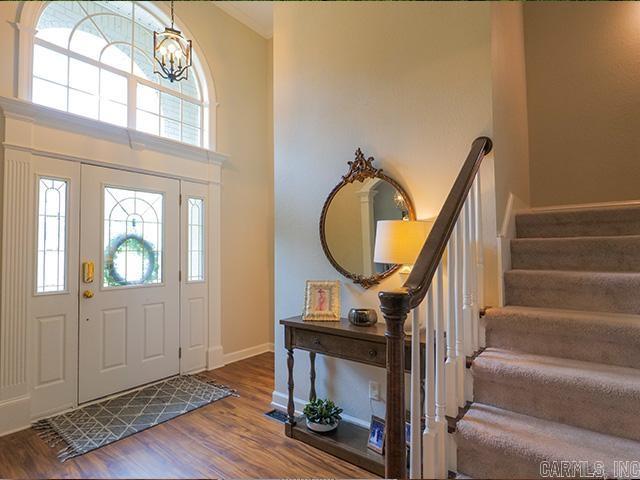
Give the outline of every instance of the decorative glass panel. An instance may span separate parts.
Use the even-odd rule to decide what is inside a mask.
[[[182,129],[182,141],[189,144],[196,145],[200,145],[200,130],[183,124]]]
[[[94,119],[98,119],[98,97],[93,95],[71,89],[69,91],[69,100],[68,111],[77,114]]]
[[[204,266],[204,203],[202,199],[198,198],[188,198],[188,266],[187,281],[204,281]]]
[[[138,84],[137,89],[137,108],[151,113],[158,114],[159,112],[159,91],[156,89],[148,87],[144,85]]]
[[[69,86],[75,89],[83,91],[97,96],[99,88],[99,68],[84,62],[74,59],[70,59],[69,80]]]
[[[104,187],[104,258],[103,287],[112,287],[157,284],[162,282],[163,194],[157,193],[111,187]]]
[[[159,134],[159,116],[140,110],[137,110],[136,121],[136,126],[137,130],[157,135]]]
[[[34,64],[33,73],[35,77],[45,79],[63,85],[67,85],[67,67],[68,57],[52,50],[36,45],[34,48]]]
[[[32,102],[125,127],[133,127],[133,117],[138,130],[201,147],[203,138],[202,114],[205,107],[196,70],[193,68],[188,77],[180,82],[169,82],[153,72],[153,32],[163,30],[167,22],[160,21],[140,3],[128,1],[59,1],[47,3],[38,21],[34,49]],[[135,95],[135,106],[129,104],[129,93]],[[136,92],[129,92],[129,84],[135,88]]]
[[[66,290],[66,229],[67,197],[67,182],[59,179],[41,177],[38,182],[38,228],[37,253],[36,293],[45,293],[62,292]]]
[[[54,83],[36,78],[34,78],[32,96],[33,102],[38,104],[47,106],[61,110],[67,110],[67,88]]]

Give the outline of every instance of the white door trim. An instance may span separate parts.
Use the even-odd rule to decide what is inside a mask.
[[[2,235],[0,253],[0,435],[26,427],[36,418],[55,413],[69,407],[61,404],[40,405],[36,413],[31,399],[35,387],[33,375],[28,366],[29,358],[36,354],[32,340],[31,311],[32,272],[34,211],[33,199],[34,187],[32,180],[36,170],[34,158],[44,161],[54,159],[70,161],[196,182],[205,185],[208,191],[209,257],[209,303],[207,357],[206,367],[210,369],[223,364],[221,336],[220,246],[220,201],[222,164],[228,157],[203,148],[195,155],[174,145],[164,151],[165,143],[136,132],[145,139],[145,148],[141,148],[139,143],[130,142],[125,128],[115,134],[121,139],[101,135],[107,127],[103,124],[93,132],[81,129],[75,131],[64,124],[70,115],[65,112],[52,113],[50,109],[19,100],[0,97],[0,124],[4,124],[4,136],[0,150],[0,211],[2,215]]]

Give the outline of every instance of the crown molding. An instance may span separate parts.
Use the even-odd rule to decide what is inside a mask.
[[[67,112],[54,109],[27,101],[15,98],[0,96],[0,109],[6,118],[13,118],[24,121],[29,121],[39,125],[71,131],[129,146],[134,151],[149,150],[174,156],[212,164],[222,165],[229,159],[228,155],[211,150],[175,141],[125,127],[121,127]]]

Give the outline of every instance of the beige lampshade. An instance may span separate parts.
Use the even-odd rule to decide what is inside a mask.
[[[387,220],[382,220],[377,222],[374,256],[374,262],[386,264],[390,264],[413,265],[417,258],[431,229],[433,222],[427,221]]]

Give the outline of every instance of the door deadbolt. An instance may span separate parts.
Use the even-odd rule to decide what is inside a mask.
[[[88,284],[93,283],[94,279],[94,262],[90,261],[86,261],[88,262],[83,262],[83,282]],[[89,298],[91,297],[86,297]]]
[[[87,299],[93,298],[94,294],[93,291],[89,290],[85,290],[83,293],[83,297]]]

